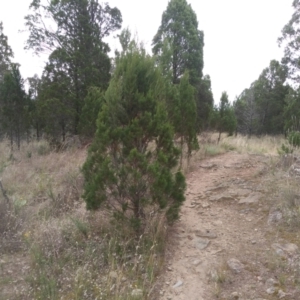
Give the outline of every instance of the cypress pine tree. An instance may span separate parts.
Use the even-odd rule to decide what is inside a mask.
[[[179,85],[174,87],[178,90],[177,100],[173,109],[175,112],[173,123],[175,128],[175,131],[180,139],[181,151],[180,167],[182,166],[183,150],[184,143],[187,145],[187,157],[189,162],[192,151],[198,149],[199,145],[198,144],[196,132],[196,124],[197,114],[195,98],[195,89],[190,85],[189,80],[189,76],[186,71],[181,79]]]
[[[88,156],[83,168],[85,183],[83,196],[87,205],[87,209],[95,209],[104,208],[109,209],[118,220],[127,220],[136,229],[137,233],[141,231],[144,218],[147,214],[147,207],[158,207],[166,214],[169,221],[175,220],[178,216],[179,208],[184,200],[185,180],[183,175],[179,172],[174,175],[171,171],[178,163],[179,152],[173,143],[173,130],[168,120],[164,100],[164,81],[152,58],[145,54],[144,50],[138,49],[131,44],[131,49],[120,55],[117,61],[115,72],[105,95],[105,102],[97,120],[97,131],[93,142],[89,150]]]
[[[221,135],[224,132],[228,132],[229,136],[230,134],[231,136],[236,128],[236,119],[233,108],[230,104],[228,98],[227,92],[223,92],[221,98],[217,116],[217,128],[219,132],[218,142],[220,141]]]

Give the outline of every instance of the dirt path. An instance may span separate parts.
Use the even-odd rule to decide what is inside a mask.
[[[161,279],[160,299],[167,300],[182,300],[239,299],[260,299],[265,293],[260,275],[264,277],[263,256],[270,246],[265,238],[267,230],[266,213],[263,202],[265,188],[261,178],[262,171],[266,166],[267,157],[234,153],[233,152],[202,161],[193,166],[193,170],[187,177],[187,197],[182,212],[180,221],[174,227],[170,237],[170,242],[167,249],[167,267]]]

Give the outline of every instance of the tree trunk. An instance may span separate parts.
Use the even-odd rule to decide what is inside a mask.
[[[218,140],[218,144],[219,144],[221,137],[222,132],[220,130]]]

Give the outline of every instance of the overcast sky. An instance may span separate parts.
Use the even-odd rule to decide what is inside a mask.
[[[283,27],[290,19],[293,12],[292,5],[293,0],[188,0],[198,17],[199,29],[204,31],[205,38],[204,57],[204,73],[211,76],[213,93],[216,103],[220,99],[222,91],[227,91],[231,102],[259,76],[263,69],[267,67],[272,59],[280,60],[284,51],[278,47],[277,40]],[[32,0],[0,0],[0,19],[4,25],[4,33],[9,37],[9,42],[15,54],[15,62],[21,63],[21,71],[24,78],[32,76],[36,73],[41,75],[46,58],[38,58],[28,51],[23,50],[27,34],[18,32],[24,29],[24,17],[28,12],[28,7]],[[150,51],[152,39],[160,25],[162,13],[167,8],[168,0],[107,0],[99,2],[109,2],[111,6],[117,6],[121,11],[123,18],[123,27],[128,27],[138,34],[139,38]],[[110,45],[113,51],[117,46],[118,42],[114,39]]]

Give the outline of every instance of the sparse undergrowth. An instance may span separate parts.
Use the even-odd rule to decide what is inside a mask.
[[[0,145],[2,155],[0,159],[0,177],[10,202],[8,206],[1,193],[0,198],[0,255],[0,298],[19,299],[143,299],[152,298],[156,279],[164,263],[164,249],[167,233],[167,228],[164,220],[154,215],[149,219],[146,232],[137,239],[135,233],[126,228],[110,223],[103,212],[92,213],[86,212],[81,196],[82,192],[82,176],[80,170],[86,155],[86,150],[71,147],[61,152],[54,152],[45,141],[21,145],[21,151],[10,154],[8,142],[2,141]],[[298,244],[298,227],[300,227],[300,207],[298,179],[288,178],[278,174],[278,169],[277,158],[273,158],[267,170],[273,179],[268,181],[273,195],[270,199],[278,199],[273,204],[282,211],[283,221],[277,228],[279,237]],[[221,154],[227,151],[247,152],[274,156],[281,143],[280,139],[268,138],[261,140],[255,138],[249,139],[241,137],[225,137],[217,145],[217,134],[206,134],[199,137],[200,150],[192,156],[189,171],[185,162],[185,172],[192,171],[194,163],[206,157]],[[270,269],[275,269],[282,287],[292,284],[287,273],[292,270],[280,260],[270,257],[266,263]],[[216,294],[220,294],[222,286],[230,279],[224,266],[218,270],[215,280]],[[299,270],[293,276],[293,284],[298,286],[297,277]],[[285,165],[284,173],[289,168]],[[19,268],[26,271],[18,272]]]
[[[0,251],[3,258],[0,262],[0,298],[21,299],[146,299],[162,265],[166,232],[165,221],[154,214],[149,220],[145,233],[137,239],[136,233],[116,224],[111,224],[103,212],[93,213],[87,212],[81,196],[82,192],[82,182],[81,167],[86,155],[86,149],[70,148],[60,152],[52,151],[47,142],[43,141],[36,143],[22,145],[21,150],[10,154],[8,142],[4,141],[0,144],[2,154],[1,159],[1,176],[4,189],[9,199],[9,205],[0,195],[1,233]],[[18,272],[13,278],[11,272],[17,268],[14,258],[22,255],[21,268],[27,272]]]

